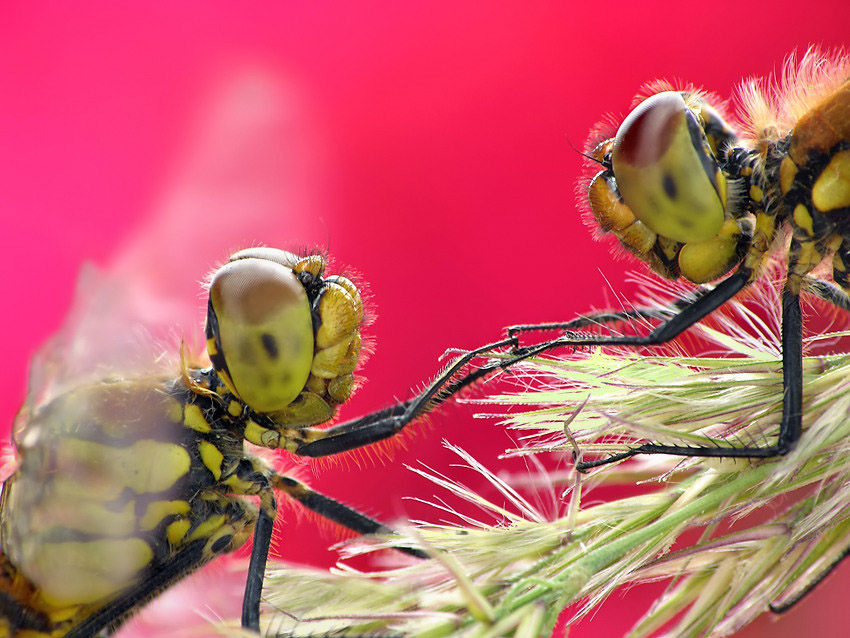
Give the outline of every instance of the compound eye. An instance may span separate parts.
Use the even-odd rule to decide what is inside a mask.
[[[617,133],[612,154],[612,163],[618,189],[626,204],[640,221],[660,236],[680,242],[697,242],[707,240],[718,233],[724,220],[725,198],[725,182],[697,118],[678,92],[662,92],[645,100],[627,116]]]
[[[230,391],[256,412],[271,412],[281,410],[290,404],[304,388],[310,373],[314,351],[314,334],[309,300],[303,287],[291,269],[279,261],[253,257],[247,257],[228,263],[217,271],[211,282],[207,326],[207,341],[211,362]]]

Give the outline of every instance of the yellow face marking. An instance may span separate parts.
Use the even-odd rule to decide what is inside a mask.
[[[318,309],[321,320],[321,324],[316,333],[316,348],[322,349],[334,346],[344,340],[349,340],[359,329],[360,322],[362,318],[362,307],[359,296],[355,297],[343,286],[336,283],[329,283],[322,295],[318,305]]]
[[[311,255],[300,259],[296,265],[292,267],[293,271],[296,273],[308,272],[315,278],[321,277],[324,272],[325,266],[325,259],[320,255]]]
[[[334,416],[335,408],[322,396],[306,391],[301,393],[298,400],[283,410],[274,413],[270,415],[276,422],[284,425],[289,428],[302,428],[327,422]],[[292,441],[286,441],[283,437],[276,441],[276,446],[267,447],[279,447],[283,446],[289,451],[295,451],[298,445],[292,446]]]
[[[832,210],[850,207],[850,149],[837,152],[818,177],[812,189],[812,200],[815,207],[820,211],[827,212]]]
[[[341,404],[350,397],[355,385],[354,374],[347,374],[338,376],[331,380],[328,384],[327,390],[329,397]]]
[[[351,372],[356,365],[359,348],[352,348],[352,341],[350,337],[349,340],[341,342],[318,351],[315,354],[311,368],[311,374],[321,378],[329,379],[342,374]]]
[[[588,188],[588,197],[593,215],[602,230],[606,232],[616,232],[625,229],[636,221],[634,213],[616,197],[604,176],[605,172],[599,172],[591,181]]]
[[[722,227],[720,232],[714,237],[703,242],[690,242],[683,247],[677,259],[683,276],[693,283],[708,283],[726,274],[735,265],[737,248],[741,233],[736,221],[727,220]]]
[[[66,607],[53,611],[49,615],[50,619],[55,623],[60,623],[72,618],[77,615],[79,608],[78,606],[69,606],[71,607]],[[36,636],[36,638],[41,638],[40,636]]]

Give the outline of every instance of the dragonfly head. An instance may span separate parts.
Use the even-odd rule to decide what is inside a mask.
[[[602,140],[588,154],[602,169],[589,182],[587,192],[591,212],[602,231],[614,233],[626,248],[664,277],[674,279],[681,276],[695,283],[705,283],[726,274],[740,258],[743,236],[739,222],[730,215],[727,205],[727,181],[718,158],[737,138],[719,113],[696,93],[665,90],[654,94],[639,103],[624,120],[613,137]]]

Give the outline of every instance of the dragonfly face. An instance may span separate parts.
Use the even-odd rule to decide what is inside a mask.
[[[737,190],[740,170],[731,175],[728,167],[718,160],[738,139],[723,118],[698,95],[687,92],[664,91],[648,97],[628,115],[614,137],[601,141],[590,154],[603,168],[589,183],[588,192],[590,208],[601,229],[616,235],[624,247],[648,264],[656,272],[669,280],[683,277],[695,283],[706,283],[727,274],[741,259],[752,234],[750,218],[752,207],[733,192],[730,199],[729,182]],[[750,169],[754,160],[746,163]]]
[[[257,527],[254,553],[243,622],[256,629],[263,570],[276,504],[273,489],[281,490],[320,514],[361,533],[388,531],[384,526],[281,475],[244,450],[243,442],[314,455],[332,454],[393,435],[401,426],[383,427],[381,418],[367,418],[365,432],[359,421],[339,426],[344,430],[312,428],[333,418],[337,406],[351,395],[361,342],[362,304],[356,285],[342,277],[324,277],[325,260],[319,254],[302,257],[280,250],[257,248],[239,252],[211,278],[206,341],[213,368],[184,368],[174,379],[145,376],[106,379],[69,388],[45,404],[22,410],[13,435],[20,462],[15,474],[4,483],[0,511],[0,636],[89,636],[112,630],[149,599],[197,567],[244,544]],[[303,451],[318,440],[325,443],[321,452]],[[246,495],[259,496],[259,508],[242,498]]]

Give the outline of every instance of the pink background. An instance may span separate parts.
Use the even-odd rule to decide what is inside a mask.
[[[850,14],[845,1],[775,2],[768,11],[757,3],[611,2],[600,3],[534,2],[456,4],[315,2],[296,8],[283,3],[185,2],[177,8],[162,4],[5,3],[0,11],[0,248],[6,271],[0,282],[4,342],[0,423],[7,429],[25,394],[28,359],[67,315],[80,265],[89,261],[163,298],[185,301],[172,312],[177,329],[196,335],[204,313],[197,282],[233,249],[260,243],[279,247],[327,246],[336,264],[352,268],[368,283],[377,320],[369,330],[377,346],[364,371],[368,381],[343,414],[356,417],[404,396],[438,370],[437,357],[448,347],[473,347],[498,338],[505,324],[566,318],[605,302],[612,290],[628,293],[622,274],[635,264],[610,258],[607,243],[593,241],[575,209],[574,191],[582,160],[569,144],[583,145],[587,133],[607,112],[622,116],[642,83],[660,77],[696,83],[727,97],[742,78],[778,70],[785,54],[816,42],[832,48],[845,43]],[[323,491],[381,517],[440,518],[430,509],[398,499],[403,495],[429,495],[434,489],[401,467],[420,460],[441,471],[457,460],[440,447],[443,438],[463,445],[496,470],[495,454],[511,442],[492,422],[471,420],[472,407],[450,407],[391,461],[319,470],[310,483]],[[742,636],[839,636],[846,632],[850,565],[777,624],[765,617]],[[641,586],[617,596],[572,631],[571,636],[617,636],[630,627],[659,587]],[[291,561],[328,565],[335,555],[324,550],[338,536],[314,533],[315,522],[289,515],[279,531],[279,552]],[[212,580],[205,595],[214,599],[219,581]]]

